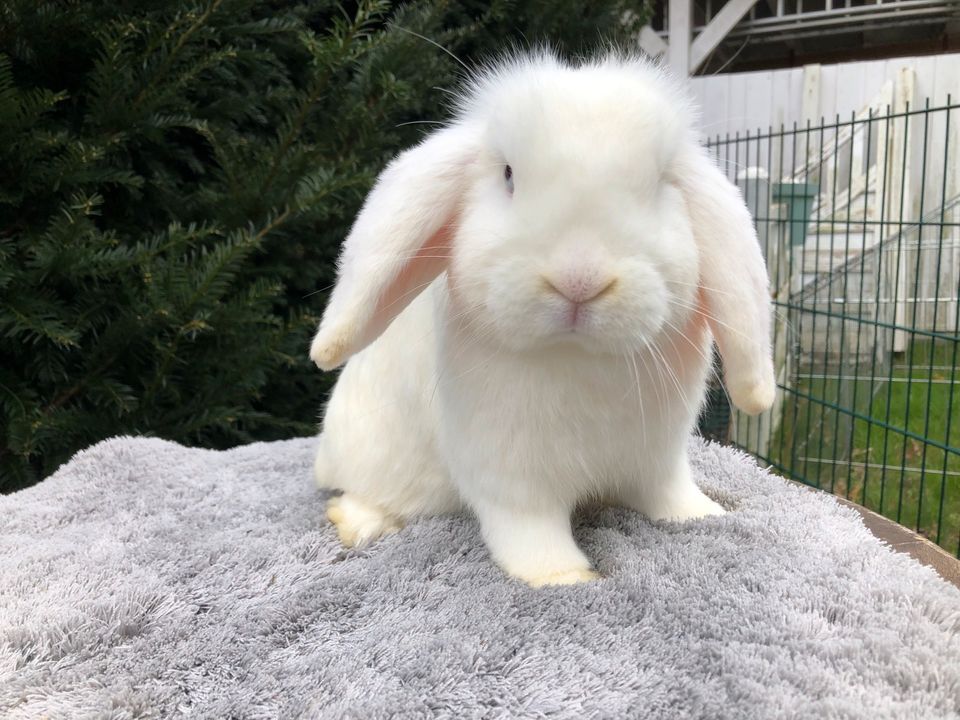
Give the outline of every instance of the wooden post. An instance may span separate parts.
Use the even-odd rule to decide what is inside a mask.
[[[668,57],[670,66],[679,77],[687,77],[690,73],[690,50],[692,27],[692,0],[669,0],[669,42]]]

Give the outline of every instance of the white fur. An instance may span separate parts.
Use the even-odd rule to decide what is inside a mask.
[[[596,577],[571,535],[570,514],[578,503],[595,500],[625,505],[656,519],[687,520],[724,511],[695,487],[687,462],[686,443],[701,406],[714,334],[721,350],[734,402],[751,413],[769,407],[773,393],[766,273],[747,211],[738,193],[697,147],[690,126],[691,110],[683,94],[657,68],[637,59],[610,57],[573,68],[542,54],[505,63],[478,77],[465,94],[454,123],[396,159],[380,177],[344,246],[338,281],[310,354],[325,369],[351,356],[327,407],[316,466],[319,485],[346,491],[329,513],[345,542],[366,542],[418,515],[455,511],[466,505],[475,512],[493,559],[507,572],[533,585],[578,582]],[[508,162],[514,172],[512,195],[503,174]]]

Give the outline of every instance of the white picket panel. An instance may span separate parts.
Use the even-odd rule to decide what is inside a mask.
[[[689,81],[692,93],[701,107],[700,130],[704,137],[723,137],[748,130],[779,128],[781,122],[789,129],[794,121],[801,127],[806,119],[803,113],[803,76],[813,71],[805,68],[789,68],[777,70],[692,77]],[[909,57],[818,66],[820,77],[814,106],[810,108],[810,122],[817,122],[822,115],[830,122],[839,114],[842,120],[863,108],[887,80],[895,80],[901,68],[910,66],[916,73],[918,98],[930,97],[931,105],[944,104],[948,93],[952,93],[955,102],[960,96],[960,52],[922,57]]]

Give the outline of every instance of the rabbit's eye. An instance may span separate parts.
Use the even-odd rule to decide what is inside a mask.
[[[514,190],[513,173],[512,169],[510,165],[506,165],[504,171],[504,177],[506,185],[508,192],[512,195]]]

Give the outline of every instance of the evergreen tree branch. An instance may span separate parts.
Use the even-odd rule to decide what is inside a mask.
[[[179,37],[177,42],[161,64],[151,80],[138,94],[132,103],[134,107],[139,106],[148,94],[165,75],[183,48],[194,33],[202,27],[223,2],[223,0],[212,0],[208,7],[192,25]]]

